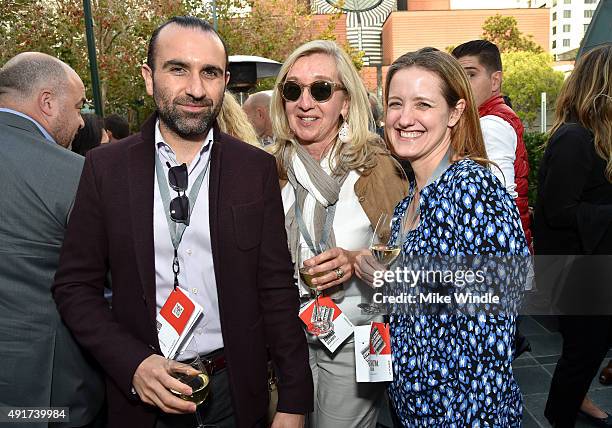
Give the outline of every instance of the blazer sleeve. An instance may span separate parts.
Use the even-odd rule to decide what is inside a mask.
[[[277,410],[284,413],[303,414],[313,411],[313,385],[309,362],[308,347],[298,314],[299,310],[299,300],[297,288],[294,284],[292,263],[288,248],[284,222],[284,214],[275,162],[269,157],[268,175],[265,181],[264,200],[264,217],[258,269],[258,292],[260,305],[263,315],[267,341],[269,345],[272,358],[277,369],[279,398]]]
[[[96,174],[93,158],[88,155],[86,159],[61,253],[59,267],[56,274],[52,292],[60,314],[80,345],[87,349],[101,365],[106,373],[121,389],[127,397],[132,397],[132,377],[138,365],[155,351],[126,331],[114,318],[103,293],[108,267],[108,252],[107,237],[103,215],[103,204],[96,183]]]

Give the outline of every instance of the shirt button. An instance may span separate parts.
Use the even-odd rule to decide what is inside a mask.
[[[196,288],[192,288],[192,293],[194,294],[198,294],[198,289]]]
[[[192,255],[192,250],[191,249],[187,249],[186,252],[188,255]]]

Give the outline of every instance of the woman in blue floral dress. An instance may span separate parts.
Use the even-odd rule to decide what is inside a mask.
[[[502,185],[489,170],[477,114],[467,78],[458,62],[448,54],[430,49],[404,54],[389,69],[386,82],[386,136],[394,151],[401,157],[410,161],[415,176],[409,196],[398,204],[394,213],[404,215],[407,231],[402,235],[404,260],[427,256],[449,257],[477,255],[525,257],[529,254],[515,203]],[[512,345],[515,329],[515,315],[507,311],[487,311],[481,307],[472,312],[453,309],[452,305],[430,305],[436,312],[394,311],[390,316],[394,379],[389,388],[389,396],[399,423],[405,427],[453,428],[458,427],[520,427],[522,408],[520,392],[511,372]],[[357,273],[364,274],[365,267],[357,265]],[[395,228],[392,240],[400,232]]]

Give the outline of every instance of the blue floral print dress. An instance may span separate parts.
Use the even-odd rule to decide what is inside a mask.
[[[512,346],[515,333],[515,318],[514,314],[482,313],[474,315],[442,310],[435,314],[417,314],[391,312],[390,322],[394,380],[389,387],[389,396],[399,420],[404,427],[458,428],[463,427],[521,427],[522,403],[519,389],[512,372]],[[420,218],[418,226],[406,234],[403,244],[403,256],[407,259],[413,256],[468,255],[529,256],[516,205],[499,180],[486,168],[469,159],[464,159],[452,164],[434,181],[422,189],[420,200]],[[395,209],[395,215],[404,215],[413,197],[408,195]],[[397,237],[398,229],[397,225],[392,232],[392,240]]]

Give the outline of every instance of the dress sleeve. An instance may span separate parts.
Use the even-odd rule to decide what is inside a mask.
[[[455,208],[455,222],[457,226],[455,239],[456,247],[459,253],[471,255],[482,254],[494,255],[513,254],[523,254],[527,248],[525,238],[516,204],[499,181],[494,179],[491,172],[483,168],[465,171],[453,187],[453,201]]]
[[[478,397],[467,410],[467,420],[477,420],[484,426],[517,426],[520,416],[520,392],[513,378],[511,369],[512,345],[515,329],[515,314],[505,310],[503,306],[496,311],[477,304],[474,313],[460,309],[456,318],[457,328],[461,333],[456,341],[459,352],[459,384],[463,394],[468,397]],[[486,169],[481,168],[466,171],[454,186],[453,199],[456,211],[455,219],[457,227],[456,245],[458,254],[497,256],[493,258],[486,257],[487,262],[502,263],[507,259],[499,256],[523,256],[516,260],[524,260],[529,254],[516,205],[502,184]],[[500,272],[517,271],[504,269],[502,264],[486,271],[486,282],[482,285],[466,286],[458,293],[475,292],[479,294],[491,290],[507,303],[516,302],[519,287],[505,288],[498,294],[504,284],[519,284],[519,276],[502,277]],[[467,268],[479,271],[477,267],[470,264]]]

